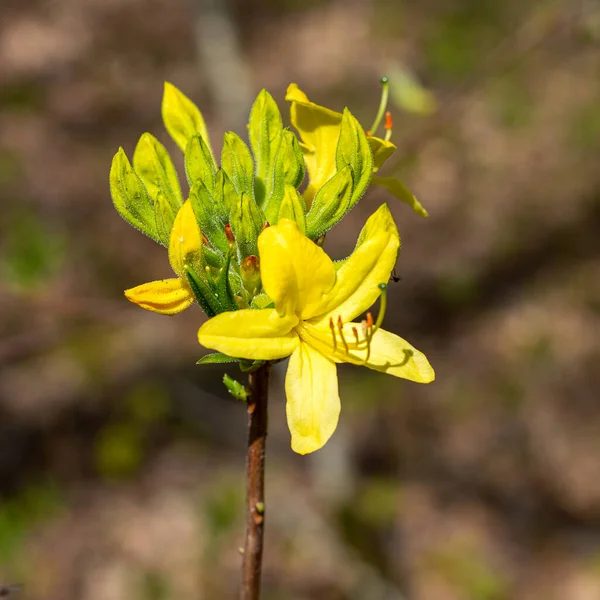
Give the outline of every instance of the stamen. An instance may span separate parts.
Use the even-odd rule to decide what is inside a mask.
[[[333,339],[333,348],[334,352],[336,351],[337,347],[337,341],[335,331],[335,327],[334,322],[332,317],[330,317],[329,324],[332,333]]]
[[[357,346],[361,343],[360,342],[357,328],[356,327],[352,327],[353,334],[354,334]]]
[[[368,131],[370,132],[369,135],[375,135],[380,124],[386,110],[388,100],[389,92],[389,83],[387,77],[383,77],[379,80],[382,85],[382,93],[381,97],[380,104],[377,114],[373,123],[371,127]]]
[[[385,126],[386,133],[384,139],[387,142],[391,139],[392,133],[393,122],[391,113],[392,112],[388,111],[385,114]]]
[[[349,354],[349,347],[345,339],[343,329],[343,325],[341,317],[339,314],[337,324],[341,339],[345,349],[346,354]]]

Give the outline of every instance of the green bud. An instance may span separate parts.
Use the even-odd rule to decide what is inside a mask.
[[[213,210],[223,224],[224,225],[228,223],[230,219],[230,214],[233,207],[237,200],[238,196],[230,179],[223,169],[218,169],[215,175],[214,200],[214,205]]]
[[[189,198],[201,232],[208,240],[210,244],[224,254],[227,252],[230,244],[225,232],[225,227],[218,214],[215,210],[216,201],[201,179],[198,179],[191,188]]]
[[[346,166],[336,174],[320,188],[314,199],[310,209],[306,216],[306,235],[313,240],[317,239],[330,229],[347,213],[351,206],[353,187],[353,180],[350,166]]]
[[[224,136],[224,143],[222,151],[221,162],[222,168],[228,176],[232,183],[237,194],[245,193],[253,197],[254,193],[253,187],[254,165],[250,151],[247,146],[239,136],[233,132],[227,132]]]
[[[172,210],[176,213],[183,203],[183,199],[176,170],[166,148],[153,136],[149,133],[144,133],[140,138],[133,155],[133,167],[138,176],[142,179],[151,198],[155,199],[160,191],[163,196],[163,201],[171,205]]]
[[[170,235],[177,212],[161,191],[159,191],[154,201],[154,207],[156,220],[157,232],[163,245],[167,246],[169,245]]]
[[[271,195],[273,183],[273,172],[278,148],[281,140],[282,124],[281,114],[277,105],[271,95],[264,88],[258,95],[252,107],[248,126],[250,143],[253,151],[256,163],[256,176],[254,184],[255,197],[258,205],[262,206],[266,198]]]
[[[296,188],[300,186],[304,178],[305,172],[305,165],[301,147],[294,133],[288,127],[283,131],[283,135],[278,156],[278,161],[282,164],[284,182]]]
[[[112,199],[117,212],[131,225],[157,242],[164,244],[157,228],[155,211],[153,202],[143,182],[133,169],[123,149],[120,147],[113,159],[110,172],[110,190]]]
[[[163,121],[168,132],[177,145],[180,147],[181,151],[185,153],[187,145],[192,137],[197,134],[201,135],[210,151],[210,143],[205,122],[201,112],[193,102],[173,85],[165,81],[162,105],[162,113]]]
[[[252,255],[258,256],[257,240],[266,223],[266,219],[262,211],[257,205],[252,197],[248,194],[242,193],[237,200],[232,208],[230,222],[231,227],[237,244],[238,254],[238,262],[240,262],[245,258]]]
[[[190,139],[185,151],[185,166],[186,174],[189,186],[192,187],[197,180],[201,180],[208,189],[212,191],[214,187],[214,181],[216,170],[216,166],[211,152],[207,145],[201,136],[197,134]]]
[[[240,262],[240,273],[245,289],[250,293],[252,297],[257,293],[261,285],[260,265],[258,256],[250,255]]]
[[[351,166],[353,182],[352,196],[346,212],[352,208],[365,192],[371,179],[373,171],[373,158],[368,139],[359,123],[346,107],[343,113],[339,138],[336,150],[336,165],[338,173],[347,165]]]
[[[306,234],[306,208],[303,197],[298,192],[292,185],[286,184],[285,188],[284,197],[281,203],[277,222],[284,217],[295,221],[300,231],[304,234]]]

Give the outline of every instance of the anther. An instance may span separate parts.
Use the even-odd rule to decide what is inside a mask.
[[[385,125],[384,125],[386,132],[384,139],[386,142],[390,140],[392,135],[393,119],[390,111],[385,112]]]
[[[345,349],[346,354],[349,354],[349,347],[345,339],[343,329],[343,321],[342,323],[341,315],[338,315],[338,317],[337,326],[340,333],[340,336]]]
[[[373,123],[369,131],[371,135],[375,135],[383,117],[386,110],[388,100],[389,92],[389,83],[387,77],[383,77],[379,80],[382,86],[382,93],[381,97],[380,104],[377,114]]]
[[[329,321],[329,325],[332,333],[333,341],[333,350],[335,351],[337,348],[337,342],[334,322],[332,317],[330,317]]]
[[[355,339],[357,346],[361,343],[360,342],[357,328],[354,326],[352,329]]]

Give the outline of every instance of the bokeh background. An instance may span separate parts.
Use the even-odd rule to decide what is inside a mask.
[[[338,431],[322,451],[304,458],[290,452],[282,391],[284,364],[274,369],[268,447],[268,519],[264,576],[264,600],[599,600],[600,591],[600,5],[594,0],[404,0],[234,0],[1,0],[0,25],[0,583],[25,583],[19,597],[31,600],[178,600],[236,598],[242,538],[246,420],[244,407],[226,395],[220,382],[225,369],[194,365],[202,352],[194,333],[204,317],[197,306],[174,318],[146,313],[124,300],[123,289],[170,273],[165,251],[127,225],[113,210],[108,190],[109,162],[120,144],[130,156],[141,132],[152,131],[182,161],[159,120],[163,80],[174,82],[203,109],[216,148],[225,129],[243,133],[252,98],[264,86],[275,96],[287,121],[284,92],[295,81],[316,101],[339,110],[346,104],[367,127],[379,105],[379,76],[391,77],[396,154],[384,173],[402,176],[432,215],[424,220],[380,191],[371,191],[325,242],[334,257],[348,253],[365,218],[383,201],[389,201],[404,242],[397,269],[402,281],[392,285],[385,327],[405,337],[426,353],[437,370],[437,382],[425,387],[355,368],[340,370],[343,411]]]

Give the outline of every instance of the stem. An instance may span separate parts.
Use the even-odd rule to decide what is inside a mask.
[[[264,521],[265,514],[264,487],[265,451],[267,429],[268,386],[271,366],[267,363],[255,371],[249,374],[249,386],[251,394],[248,400],[249,430],[246,477],[246,492],[247,496],[246,511],[246,529],[242,568],[242,585],[240,600],[259,600],[262,564]]]

